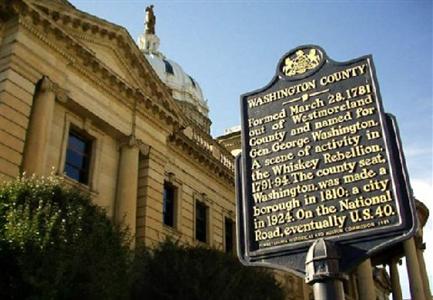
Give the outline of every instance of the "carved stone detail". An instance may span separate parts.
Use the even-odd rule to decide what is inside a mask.
[[[119,148],[126,146],[129,147],[137,147],[142,155],[147,156],[149,155],[150,150],[150,146],[146,144],[142,141],[141,140],[136,138],[137,137],[133,135],[129,135],[121,139],[119,144]]]
[[[57,20],[52,19],[52,15],[54,11],[46,15],[24,2],[22,7],[19,12],[20,14],[19,22],[37,37],[68,60],[70,66],[74,67],[77,71],[90,80],[98,87],[110,95],[123,101],[127,98],[133,98],[136,87],[132,87],[126,82],[115,74],[103,64],[100,63],[89,50],[78,43],[73,36],[57,25],[57,22],[63,22],[63,24],[70,24],[72,30],[85,32],[81,35],[89,34],[90,30],[83,31],[82,20],[73,16],[64,16],[67,12],[58,11],[59,17]],[[124,41],[117,46],[124,52],[126,59],[133,61],[138,60],[139,63],[131,64],[139,76],[149,76],[156,81],[151,81],[153,85],[161,90],[166,98],[170,98],[170,93],[157,78],[151,69],[150,65],[146,68],[147,62],[138,49],[133,47],[134,43],[128,42],[128,33],[123,29],[115,32],[104,28],[101,24],[93,23],[88,26],[98,27],[99,30],[94,29],[91,31],[98,31],[102,37]],[[164,109],[158,100],[153,96],[150,105],[152,110],[160,111],[163,113],[155,115],[155,118],[159,118],[169,125],[180,122],[184,122],[179,109]],[[113,85],[117,86],[119,92],[113,92]],[[58,96],[60,101],[67,99],[60,94]],[[57,38],[53,39],[48,38],[51,33]],[[58,45],[59,41],[66,46],[63,48]],[[36,5],[42,9],[46,9],[44,6]],[[174,102],[170,106],[177,107]],[[74,54],[69,53],[71,50]],[[175,115],[170,116],[173,112]]]
[[[68,96],[68,91],[62,88],[57,84],[51,80],[48,76],[44,76],[41,81],[40,88],[40,92],[44,93],[47,92],[53,92],[56,97],[56,99],[62,103],[66,103],[69,97]]]
[[[48,78],[50,77],[44,76],[41,81],[40,88],[40,92],[54,92],[54,83]]]
[[[164,174],[166,178],[167,181],[171,183],[175,182],[176,178],[176,175],[172,172],[166,172],[168,171],[164,172]]]
[[[129,43],[127,34],[125,30],[120,30],[116,32],[111,31],[101,24],[92,21],[88,30],[83,34],[88,40],[90,32],[98,32],[100,39],[114,38],[118,41],[120,35],[122,41],[118,46],[125,54],[126,59],[135,59],[139,62],[132,65],[136,73],[156,79],[143,81],[140,87],[133,86],[119,78],[96,59],[93,53],[79,43],[76,39],[76,35],[71,35],[70,30],[75,30],[77,34],[83,31],[82,21],[72,15],[67,11],[57,11],[55,21],[52,17],[54,11],[47,12],[37,9],[33,6],[23,1],[23,5],[18,22],[51,48],[60,54],[68,61],[68,65],[93,82],[95,86],[123,102],[128,101],[132,105],[133,101],[138,103],[138,111],[145,109],[154,112],[152,119],[162,120],[171,126],[172,130],[176,128],[184,128],[188,121],[182,114],[181,109],[171,97],[169,90],[159,80],[151,67],[146,68],[147,62],[138,48],[134,47],[135,43]],[[227,176],[229,180],[233,175],[228,172],[227,167],[221,168],[220,163],[211,159],[201,158],[202,162],[207,163],[212,168],[218,169],[222,176]],[[136,145],[144,155],[149,155],[150,148],[133,136],[127,145]],[[52,87],[43,87],[55,90],[57,100],[63,102],[68,100],[68,92],[53,85]],[[186,151],[191,152],[201,151],[195,148],[190,142],[182,141],[176,138]],[[158,90],[159,97],[164,100],[168,99],[173,101],[166,101],[165,105],[154,95],[155,90]],[[146,84],[153,87],[148,90],[141,86]],[[113,85],[117,86],[118,93],[113,90]],[[67,31],[60,26],[69,26]],[[76,29],[71,29],[75,21]],[[88,65],[82,65],[87,59]],[[56,36],[55,40],[49,37]],[[37,7],[44,8],[42,4]],[[25,15],[22,10],[26,10]]]

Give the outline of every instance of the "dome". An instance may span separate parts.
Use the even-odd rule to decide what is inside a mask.
[[[157,53],[147,52],[145,56],[161,80],[172,90],[172,94],[175,99],[181,101],[191,103],[202,115],[207,117],[209,111],[207,102],[204,98],[202,91],[198,83],[188,74],[184,72],[180,65],[173,61],[165,58],[161,53]]]
[[[165,57],[158,49],[160,41],[158,37],[155,33],[155,28],[156,18],[153,12],[153,5],[146,8],[145,32],[138,37],[138,46],[160,79],[172,91],[172,95],[175,100],[179,101],[186,114],[201,127],[208,132],[210,131],[210,121],[208,118],[209,109],[198,82],[185,72],[179,64]]]

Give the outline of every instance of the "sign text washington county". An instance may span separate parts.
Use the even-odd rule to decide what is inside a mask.
[[[402,184],[395,169],[394,157],[379,93],[371,56],[362,57],[349,62],[339,63],[329,60],[322,48],[315,46],[302,46],[290,52],[280,61],[275,78],[264,88],[241,96],[242,126],[242,148],[240,190],[243,224],[239,224],[246,256],[253,257],[300,249],[318,238],[334,239],[342,242],[371,237],[406,227],[400,190],[398,186]]]

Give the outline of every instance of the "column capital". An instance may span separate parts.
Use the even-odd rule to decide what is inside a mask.
[[[65,103],[66,103],[69,97],[68,96],[68,91],[62,88],[57,84],[51,80],[48,76],[44,76],[41,80],[40,88],[40,92],[52,92],[60,102]]]
[[[142,155],[147,156],[149,155],[150,150],[150,146],[146,144],[141,140],[136,138],[136,136],[134,135],[131,135],[124,137],[120,140],[119,147],[120,148],[124,147],[128,147],[132,148],[133,147],[137,147]]]
[[[422,235],[418,235],[418,234],[414,236],[415,245],[416,249],[423,250],[427,249],[426,248],[426,246],[424,242],[423,243],[423,239]]]
[[[386,264],[390,265],[392,264],[401,265],[402,263],[402,262],[401,258],[397,257],[392,257],[388,260],[387,260]]]
[[[40,87],[40,91],[43,92],[54,92],[54,87],[55,83],[47,76],[43,76],[43,78],[41,80]]]

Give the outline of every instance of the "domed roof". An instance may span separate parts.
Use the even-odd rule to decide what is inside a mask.
[[[159,43],[160,42],[158,37],[155,33],[155,17],[153,13],[153,6],[151,6],[146,8],[146,15],[145,30],[143,34],[138,37],[138,46],[145,56],[159,77],[172,91],[173,98],[179,101],[192,104],[198,111],[202,115],[208,119],[209,108],[198,83],[190,75],[185,72],[179,64],[165,57],[162,53],[158,51]]]
[[[191,76],[184,72],[180,65],[173,61],[165,58],[163,56],[152,53],[145,53],[145,56],[159,77],[173,92],[173,96],[176,100],[188,102],[194,105],[202,115],[207,116],[209,111],[207,102],[204,98],[202,91],[199,85]]]

